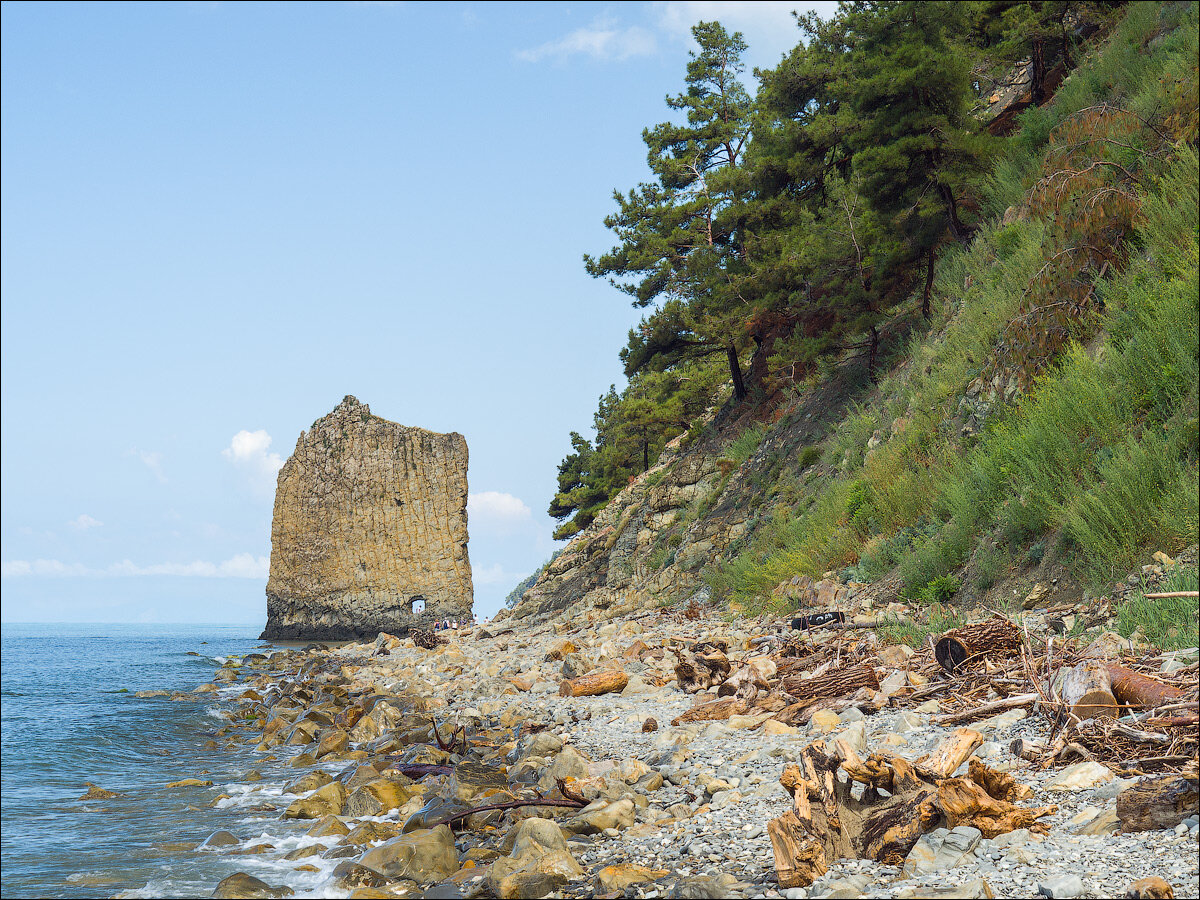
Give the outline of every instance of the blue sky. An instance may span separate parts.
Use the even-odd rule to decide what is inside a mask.
[[[302,431],[349,393],[394,422],[465,434],[470,450],[470,549],[478,614],[493,615],[510,589],[554,550],[547,508],[571,429],[588,432],[598,395],[622,379],[617,353],[638,316],[621,293],[585,275],[580,255],[612,246],[601,219],[614,208],[611,194],[648,178],[641,129],[668,118],[664,95],[681,91],[692,23],[712,18],[746,34],[750,66],[772,66],[798,38],[790,9],[832,10],[833,3],[367,4],[3,4],[0,232],[0,478],[3,621],[262,622],[275,472]]]

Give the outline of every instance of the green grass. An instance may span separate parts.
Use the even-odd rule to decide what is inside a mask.
[[[757,425],[749,427],[743,431],[726,447],[726,457],[740,465],[749,459],[757,450],[766,434],[766,428]]]
[[[1132,260],[1125,270],[1097,284],[1104,310],[1098,337],[1091,346],[1070,345],[1015,404],[994,403],[974,435],[962,435],[962,401],[1021,307],[1024,287],[1060,248],[1060,237],[1034,216],[1007,226],[985,222],[969,246],[947,249],[939,260],[935,309],[945,316],[911,339],[908,364],[898,367],[879,384],[879,400],[855,407],[828,442],[826,461],[839,475],[804,482],[812,492],[790,511],[772,514],[738,553],[706,574],[715,596],[761,603],[775,585],[794,574],[841,570],[858,580],[872,580],[899,566],[906,596],[928,601],[933,584],[946,588],[986,534],[998,534],[1005,549],[976,554],[977,586],[985,589],[1002,576],[1009,560],[1039,564],[1051,539],[1083,584],[1094,589],[1136,568],[1152,550],[1175,551],[1196,541],[1200,527],[1200,449],[1197,444],[1200,368],[1198,161],[1195,146],[1177,143],[1171,160],[1139,155],[1146,191],[1140,219],[1128,242]],[[1021,199],[1039,173],[1052,128],[1100,101],[1120,104],[1144,117],[1166,104],[1171,84],[1195,76],[1197,5],[1134,4],[1105,48],[1073,73],[1052,103],[1027,113],[996,174],[989,203],[997,214]],[[877,430],[891,437],[867,455],[866,443]],[[742,435],[750,454],[762,438]]]
[[[874,630],[882,644],[904,644],[919,650],[928,640],[930,636],[938,636],[947,631],[966,624],[966,618],[954,609],[936,605],[930,607],[923,618],[915,620],[885,620]]]
[[[1181,649],[1200,646],[1200,623],[1197,599],[1192,597],[1147,600],[1142,590],[1128,596],[1118,609],[1117,630],[1123,637],[1129,637],[1140,626],[1148,642],[1164,651]],[[1171,572],[1166,583],[1154,592],[1195,591],[1200,587],[1200,576],[1197,569],[1176,566]]]

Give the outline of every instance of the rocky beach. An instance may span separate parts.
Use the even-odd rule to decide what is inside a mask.
[[[486,626],[323,648],[261,650],[227,662],[198,692],[227,700],[229,721],[214,737],[212,748],[254,749],[261,763],[236,785],[191,784],[195,804],[251,811],[270,827],[217,831],[199,845],[177,844],[175,853],[218,855],[229,875],[212,887],[214,897],[326,896],[361,897],[1028,897],[1195,896],[1200,892],[1195,777],[1180,754],[1142,751],[1146,764],[1086,750],[1032,762],[1015,754],[1018,738],[1041,747],[1055,729],[1043,703],[978,692],[977,684],[1004,685],[1002,653],[978,671],[944,672],[928,649],[879,642],[866,603],[839,625],[803,632],[769,619],[723,620],[694,605],[653,610],[588,606],[538,621],[502,617]],[[1008,779],[1012,828],[981,817],[977,826],[930,820],[901,856],[877,859],[833,858],[809,885],[782,885],[772,825],[794,807],[787,773],[818,750],[841,760],[840,779],[875,758],[929,768],[957,742],[950,766],[979,781]],[[880,686],[829,692],[823,700],[769,710],[778,672],[805,658],[811,684],[853,665],[871,669]],[[1111,656],[1189,691],[1195,709],[1196,652],[1162,655],[1111,636]],[[1127,801],[1143,776],[1182,782],[1185,795],[1150,824],[1132,822]],[[724,678],[705,691],[693,662],[720,654]],[[1195,747],[1195,723],[1170,734],[1175,749]],[[1043,643],[1041,610],[1022,617],[1025,632]],[[1077,638],[1050,640],[1062,659],[1079,650]]]

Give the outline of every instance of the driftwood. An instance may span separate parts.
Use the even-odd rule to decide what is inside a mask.
[[[587,674],[574,679],[564,679],[560,684],[559,695],[565,697],[594,696],[621,690],[628,684],[629,677],[625,672],[615,669],[611,669]]]
[[[833,670],[824,675],[806,679],[795,676],[790,676],[782,680],[782,688],[798,701],[844,697],[854,693],[861,688],[867,688],[873,691],[879,691],[880,684],[873,668],[867,662]]]
[[[981,622],[970,624],[948,632],[937,641],[934,647],[934,654],[937,661],[946,671],[952,672],[968,661],[990,654],[1006,654],[1015,652],[1021,647],[1021,630],[1009,620],[997,615]]]
[[[1116,804],[1117,814],[1123,832],[1134,832],[1172,828],[1188,816],[1200,813],[1200,800],[1193,768],[1190,778],[1186,775],[1167,775],[1142,778],[1132,786],[1119,793]]]
[[[967,778],[947,777],[966,760],[982,740],[978,732],[960,728],[931,754],[914,764],[887,753],[873,753],[864,761],[845,740],[807,745],[796,764],[787,765],[779,781],[794,799],[792,809],[768,825],[780,887],[806,886],[826,871],[830,862],[840,858],[868,858],[889,865],[900,865],[922,833],[941,826],[973,825],[989,838],[1021,827],[1044,834],[1049,828],[1037,820],[1056,811],[1056,807],[1024,808],[1015,806],[1011,799],[1025,792],[1012,778],[975,761]],[[853,788],[855,781],[866,786],[860,798],[854,798]],[[850,777],[843,781],[837,775],[839,767]]]
[[[1143,595],[1145,599],[1153,599],[1182,598],[1186,597],[1195,598],[1200,597],[1200,591],[1173,591],[1171,592],[1166,592],[1148,593]]]
[[[1195,699],[1183,690],[1138,673],[1115,663],[1107,663],[1107,669],[1111,682],[1113,695],[1123,704],[1145,708],[1154,708],[1181,701]]]
[[[1013,708],[1031,705],[1039,699],[1039,695],[1035,693],[1013,695],[956,713],[944,716],[938,719],[938,724],[943,725],[958,724],[978,717],[991,715],[1001,711]]]
[[[1069,712],[1081,721],[1092,718],[1106,718],[1115,719],[1119,714],[1118,703],[1113,693],[1111,678],[1106,664],[1093,660],[1086,660],[1071,668],[1060,670],[1054,681],[1054,687]]]
[[[677,658],[675,673],[680,688],[689,693],[705,690],[713,686],[722,684],[730,673],[731,666],[725,652],[717,646],[706,643],[695,647],[691,650],[672,649]]]
[[[1171,885],[1162,878],[1155,876],[1150,876],[1135,881],[1128,887],[1124,896],[1128,900],[1174,900],[1175,894]]]
[[[671,725],[676,726],[689,722],[726,720],[732,716],[746,714],[750,709],[750,703],[737,698],[723,698],[696,705],[673,719]]]

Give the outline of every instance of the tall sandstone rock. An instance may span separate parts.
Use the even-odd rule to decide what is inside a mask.
[[[278,474],[272,531],[272,550],[267,594],[268,622],[261,638],[273,640],[342,640],[374,637],[380,631],[404,633],[411,627],[428,628],[436,619],[470,617],[473,600],[466,511],[468,451],[464,437],[458,433],[440,434],[391,422],[371,414],[368,406],[349,395],[330,413],[300,435],[293,454]]]

